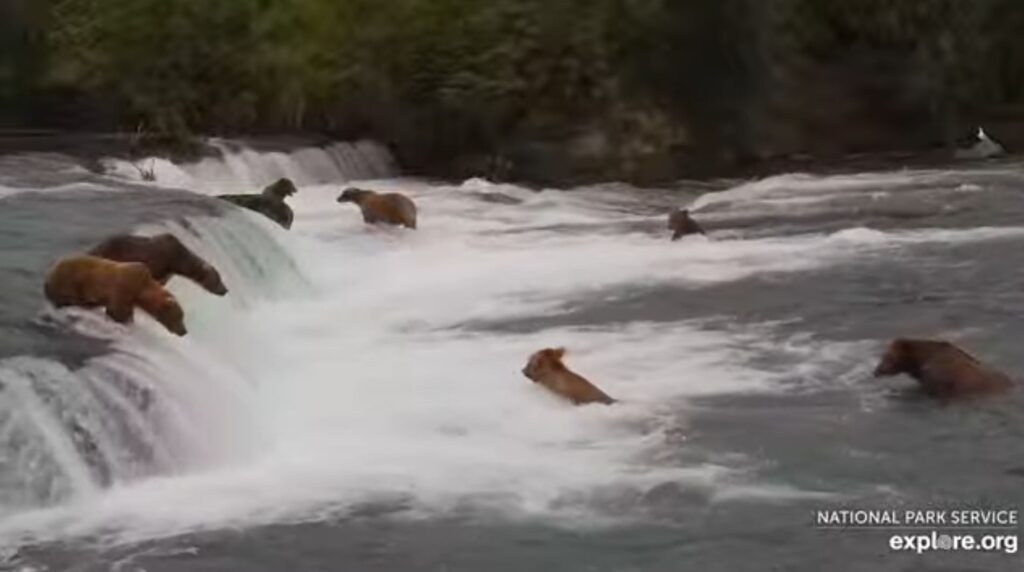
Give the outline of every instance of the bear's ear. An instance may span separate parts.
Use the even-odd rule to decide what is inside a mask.
[[[553,357],[558,359],[562,359],[566,352],[565,347],[559,347],[551,349]]]

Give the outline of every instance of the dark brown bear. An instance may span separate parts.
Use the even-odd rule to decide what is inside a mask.
[[[399,193],[378,193],[373,191],[354,188],[347,188],[337,199],[338,203],[352,202],[360,207],[364,221],[369,224],[381,223],[404,226],[411,229],[417,229],[417,211],[415,205],[411,199]]]
[[[669,214],[667,228],[673,231],[672,241],[678,240],[684,236],[692,234],[697,234],[706,235],[704,230],[690,215],[688,210],[675,208]]]
[[[147,266],[153,278],[162,284],[166,284],[171,275],[180,275],[193,281],[214,295],[223,296],[228,292],[217,270],[181,243],[179,239],[170,233],[149,237],[122,234],[108,238],[91,250],[88,254],[119,262],[140,262]]]
[[[268,186],[259,194],[236,194],[218,195],[219,198],[259,213],[276,222],[285,229],[291,229],[294,217],[292,209],[285,202],[285,198],[298,192],[293,182],[286,178],[282,178]]]
[[[1005,392],[1014,384],[1006,375],[985,365],[973,356],[951,343],[939,340],[905,339],[893,340],[874,371],[875,377],[893,376],[904,373],[917,380],[927,395],[943,400]]]
[[[611,404],[616,401],[586,379],[568,369],[562,361],[565,353],[565,348],[546,348],[532,354],[527,365],[522,371],[525,376],[531,380],[544,386],[551,391],[567,399],[576,405],[595,403]]]
[[[56,307],[77,306],[89,308],[103,306],[111,319],[119,323],[131,323],[136,306],[149,314],[171,332],[180,336],[187,334],[184,322],[184,313],[174,296],[152,277],[145,264],[134,262],[123,263],[86,255],[79,255],[61,259],[51,269],[47,277],[44,288],[45,295]]]

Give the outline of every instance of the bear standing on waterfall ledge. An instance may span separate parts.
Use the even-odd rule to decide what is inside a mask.
[[[354,188],[347,188],[337,199],[338,203],[352,202],[359,206],[365,223],[371,224],[380,223],[404,226],[411,229],[417,229],[417,212],[416,207],[412,200],[400,193],[378,193],[373,191]]]
[[[166,284],[172,275],[176,274],[191,280],[215,295],[222,296],[228,292],[217,269],[187,248],[177,237],[169,233],[148,237],[123,234],[110,237],[88,252],[89,254],[117,262],[137,262],[145,264],[153,278],[162,284]]]
[[[527,378],[544,386],[551,391],[567,399],[576,405],[595,403],[611,404],[616,401],[586,379],[567,368],[562,361],[565,353],[565,348],[546,348],[532,354],[527,365],[522,371]]]
[[[929,340],[900,338],[891,342],[873,373],[875,377],[887,377],[905,373],[918,381],[923,391],[929,396],[943,400],[1000,393],[1007,391],[1012,388],[1013,382],[1004,374],[983,364],[977,359],[952,343],[940,340]]]
[[[297,192],[295,185],[290,179],[282,178],[268,186],[259,194],[232,194],[220,195],[216,197],[257,212],[276,222],[286,229],[290,229],[292,225],[294,216],[292,210],[285,202],[285,198]]]
[[[179,336],[186,335],[183,310],[172,294],[153,278],[145,264],[135,262],[121,263],[85,254],[61,259],[50,270],[45,283],[44,292],[48,300],[58,308],[69,306],[77,306],[89,308],[104,306],[110,319],[123,324],[132,322],[135,306],[139,307],[159,322],[169,331]]]

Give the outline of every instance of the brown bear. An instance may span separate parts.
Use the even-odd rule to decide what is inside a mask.
[[[690,210],[674,208],[669,214],[667,228],[673,231],[671,241],[676,241],[684,236],[692,234],[697,234],[706,235],[704,230],[690,215]]]
[[[352,202],[360,207],[364,221],[369,224],[381,223],[393,225],[400,225],[412,229],[417,229],[417,211],[415,205],[411,199],[399,193],[378,193],[373,191],[354,188],[347,188],[337,199],[337,203]]]
[[[232,194],[220,195],[216,197],[259,213],[276,222],[285,229],[291,229],[294,217],[292,209],[285,202],[285,198],[297,192],[295,185],[290,179],[282,178],[268,186],[259,194]]]
[[[186,247],[178,238],[171,234],[165,234],[149,237],[122,234],[110,237],[88,252],[89,254],[117,262],[139,262],[146,265],[154,279],[165,285],[172,275],[176,274],[192,280],[208,291],[219,296],[225,295],[228,291],[216,269]]]
[[[909,339],[901,338],[892,341],[874,371],[874,377],[893,376],[904,373],[917,380],[926,395],[943,400],[1003,392],[1009,390],[1013,383],[1006,375],[983,364],[976,358],[950,342],[939,340]]]
[[[69,306],[94,307],[103,306],[111,319],[119,323],[131,323],[136,305],[151,316],[171,332],[180,336],[186,335],[183,310],[172,294],[153,278],[145,264],[134,262],[121,263],[89,255],[78,255],[60,259],[50,270],[45,283],[44,292],[49,301],[59,308]]]
[[[565,353],[565,348],[546,348],[532,354],[527,365],[522,371],[524,375],[535,383],[539,383],[555,393],[567,399],[576,405],[595,403],[611,404],[616,401],[586,379],[570,370],[563,364],[562,359]]]

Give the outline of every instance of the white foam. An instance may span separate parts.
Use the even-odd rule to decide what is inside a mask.
[[[909,185],[924,185],[941,181],[949,176],[951,172],[922,170],[901,171],[825,176],[802,174],[791,174],[779,175],[739,185],[728,190],[704,194],[694,202],[691,209],[695,211],[741,203],[779,202],[793,204],[804,204],[831,200],[846,195],[863,192],[874,193],[880,188],[896,188]]]
[[[603,489],[646,490],[662,482],[710,489],[718,502],[769,496],[785,500],[818,495],[786,484],[737,482],[721,467],[665,462],[666,432],[678,429],[680,413],[693,396],[743,391],[775,391],[779,375],[745,366],[759,334],[704,329],[697,322],[616,324],[510,334],[464,327],[508,318],[549,317],[582,300],[610,298],[653,285],[699,288],[772,272],[799,272],[919,244],[995,240],[1024,234],[1023,228],[883,232],[865,228],[778,238],[687,239],[676,243],[642,232],[625,233],[608,229],[623,220],[622,204],[602,202],[600,192],[538,192],[473,182],[451,188],[406,179],[367,183],[375,189],[405,191],[417,201],[421,225],[417,231],[365,226],[355,206],[335,203],[339,184],[305,186],[290,200],[297,214],[291,234],[254,214],[238,212],[226,221],[194,219],[188,228],[172,224],[143,231],[173,230],[219,267],[232,292],[227,299],[214,298],[178,278],[170,286],[188,308],[189,337],[175,340],[144,319],[117,354],[143,355],[146,366],[180,398],[176,428],[190,444],[189,422],[211,441],[181,473],[127,483],[99,495],[80,495],[66,505],[18,514],[0,523],[0,543],[106,532],[124,541],[217,526],[242,526],[329,514],[370,502],[393,501],[421,513],[434,514],[471,503],[496,509],[503,514],[550,518],[591,514],[585,500]],[[519,372],[532,351],[557,344],[569,347],[567,363],[621,401],[613,407],[571,407],[527,381]],[[482,201],[472,192],[504,192],[524,202],[512,205]],[[663,226],[663,217],[625,216],[629,220]],[[806,353],[807,361],[834,359],[827,350]]]
[[[64,193],[77,191],[86,192],[117,192],[120,190],[106,186],[88,182],[76,182],[71,183],[46,187],[22,187],[0,186],[0,198],[26,193]]]
[[[959,192],[971,193],[983,191],[985,189],[981,186],[976,184],[965,183],[957,186],[956,190]]]
[[[881,244],[888,241],[892,238],[884,232],[864,227],[856,227],[838,231],[829,236],[831,240],[850,243],[869,244]]]
[[[148,157],[135,160],[109,159],[103,161],[107,174],[116,178],[167,187],[186,188],[207,194],[256,192],[279,178],[288,177],[299,186],[394,176],[400,171],[387,149],[373,142],[337,143],[322,147],[300,147],[290,151],[257,151],[241,143],[220,139],[212,139],[206,142],[218,152],[218,156],[209,156],[190,163],[176,164],[161,157]]]

